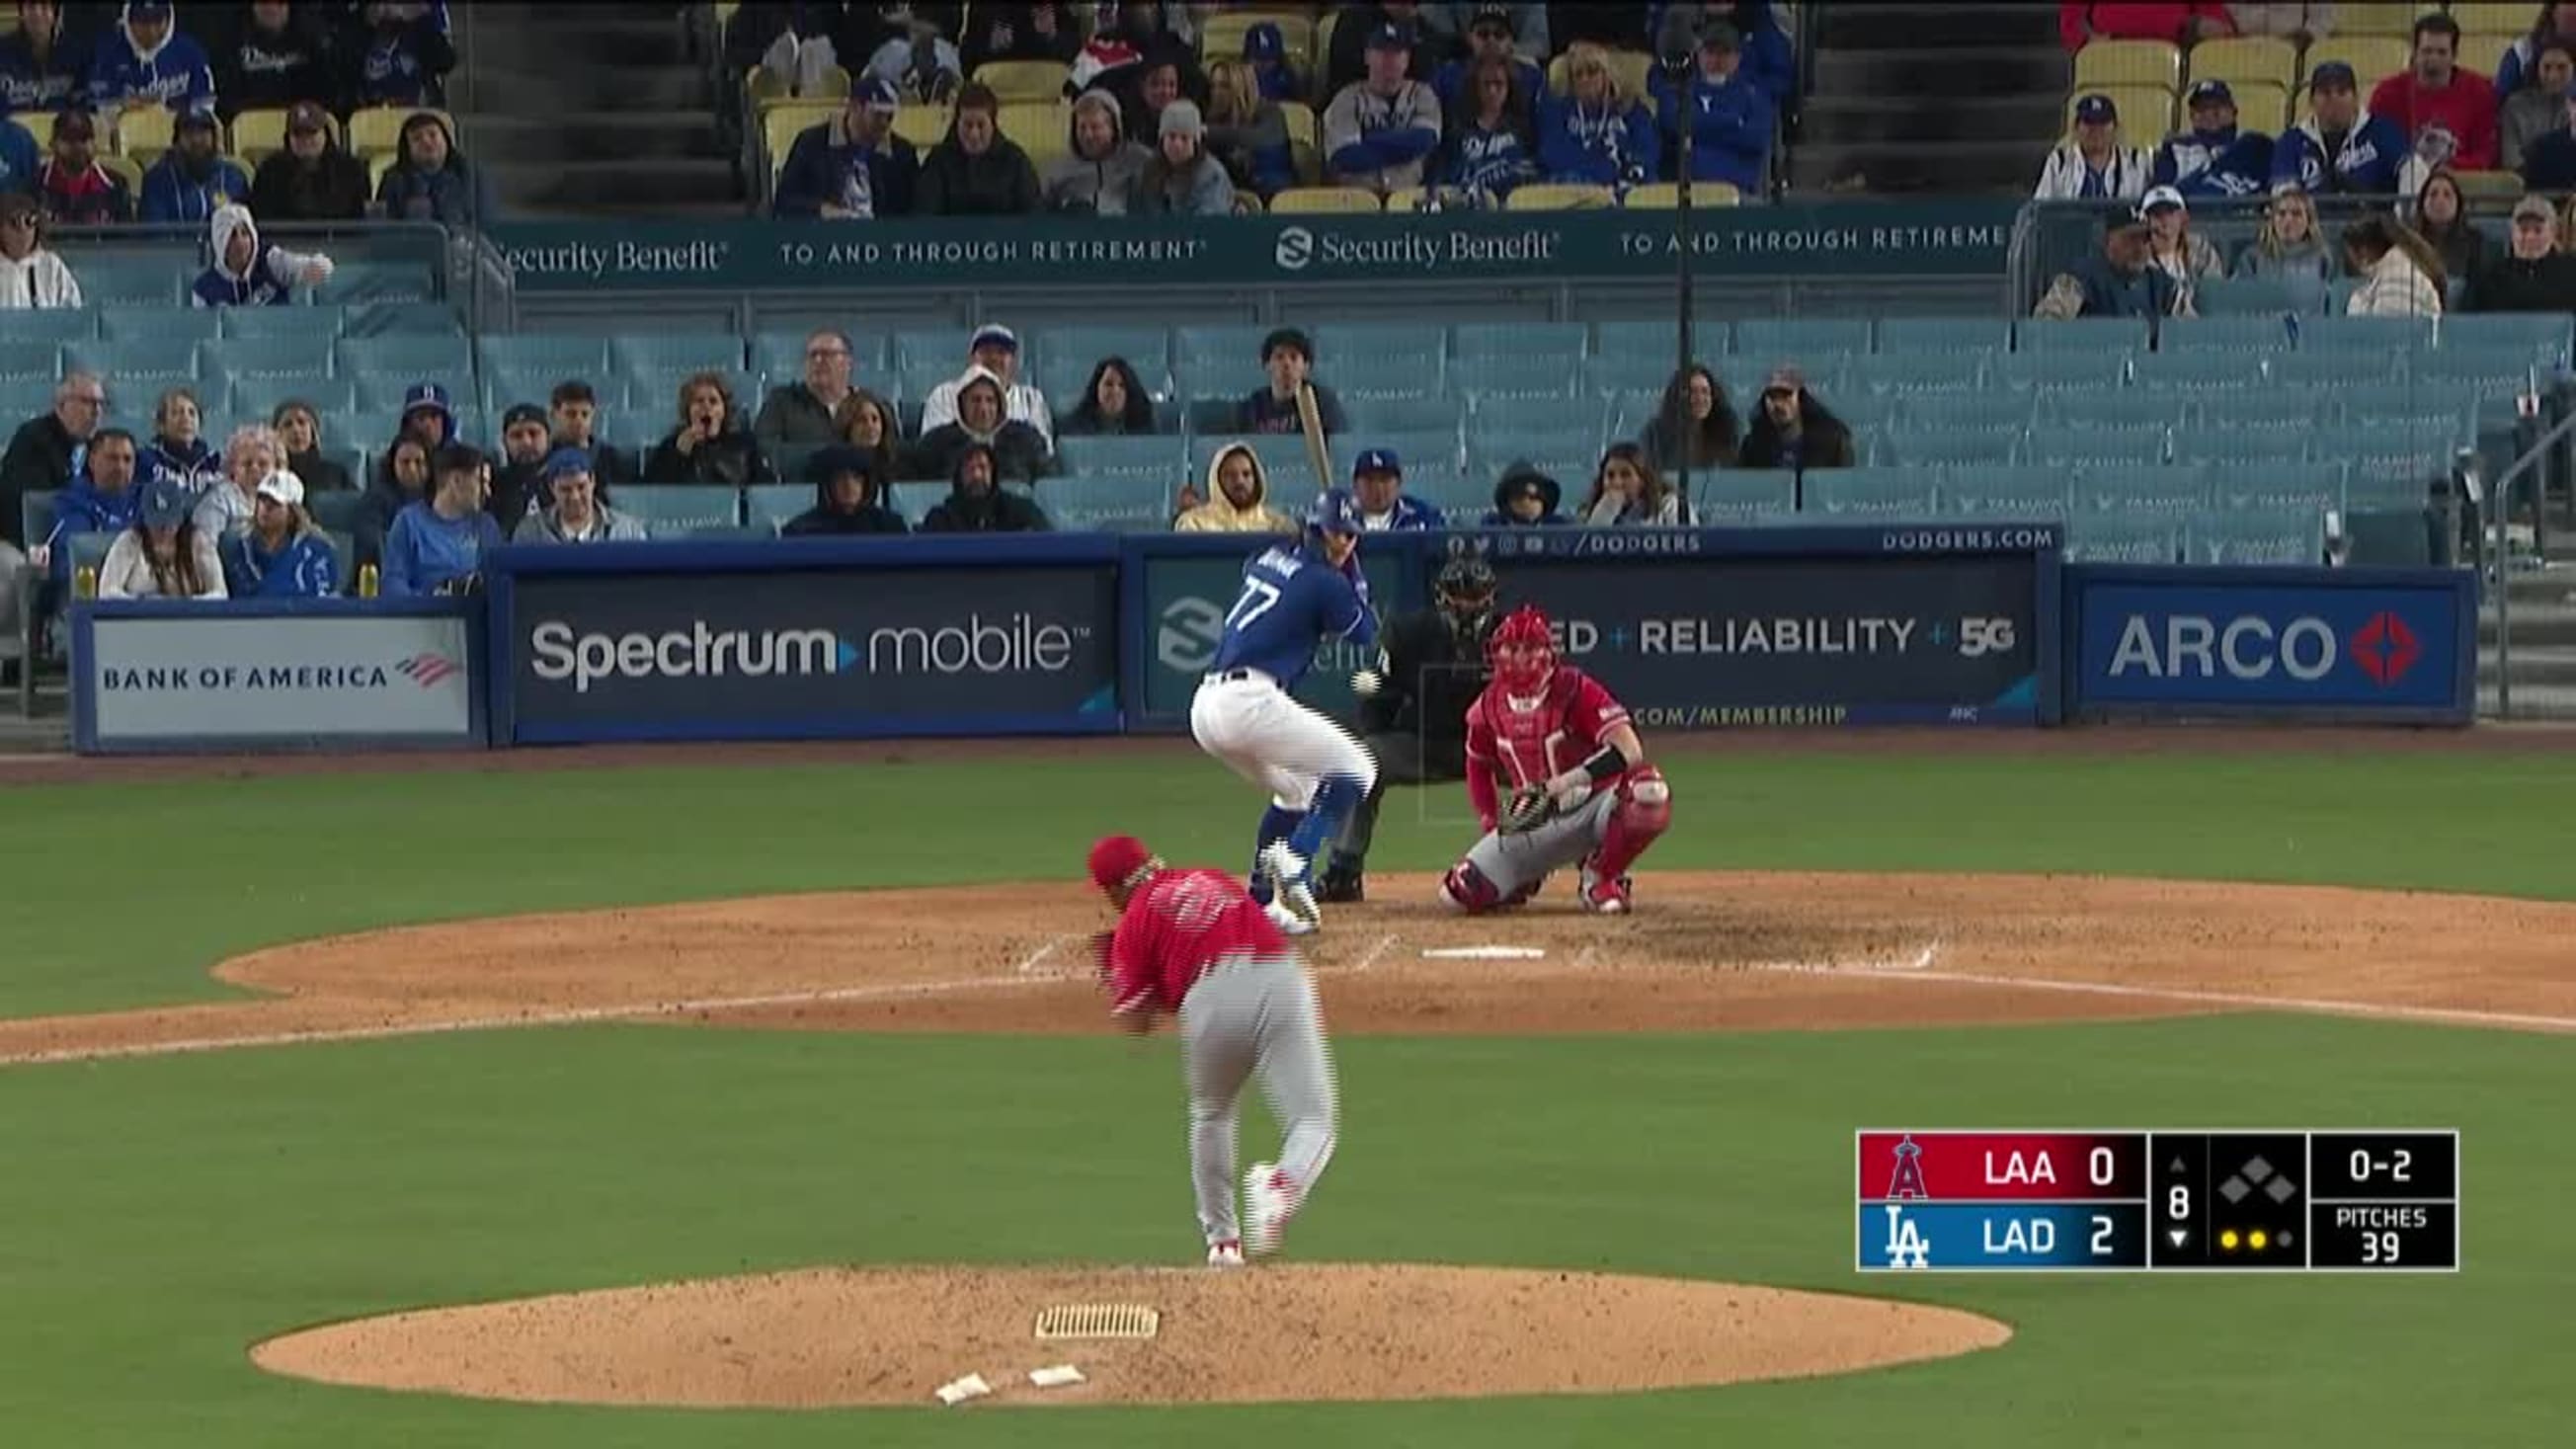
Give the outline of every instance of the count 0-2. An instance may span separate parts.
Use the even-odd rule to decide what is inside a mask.
[[[2348,1161],[2348,1175],[2354,1183],[2367,1183],[2375,1176],[2384,1176],[2387,1181],[2397,1184],[2411,1184],[2412,1151],[2394,1148],[2386,1159],[2374,1158],[2368,1150],[2356,1149],[2350,1155]]]

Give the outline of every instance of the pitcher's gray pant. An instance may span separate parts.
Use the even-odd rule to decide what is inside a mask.
[[[1178,1014],[1188,1092],[1192,1173],[1199,1222],[1208,1243],[1241,1238],[1236,1196],[1238,1098],[1247,1079],[1255,1075],[1286,1138],[1277,1163],[1303,1194],[1310,1191],[1333,1155],[1337,1125],[1337,1094],[1313,978],[1293,957],[1253,959],[1212,971],[1189,990]]]

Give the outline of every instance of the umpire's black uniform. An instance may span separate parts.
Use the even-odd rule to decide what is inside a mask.
[[[1396,617],[1380,637],[1387,660],[1381,692],[1359,703],[1361,739],[1377,762],[1377,782],[1353,815],[1320,884],[1326,900],[1359,900],[1366,859],[1385,788],[1391,783],[1422,784],[1464,780],[1465,715],[1490,678],[1483,656],[1483,637],[1490,624],[1490,612],[1464,617],[1435,606]]]

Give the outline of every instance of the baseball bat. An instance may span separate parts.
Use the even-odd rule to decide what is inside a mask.
[[[1335,485],[1335,476],[1332,471],[1328,441],[1322,424],[1314,386],[1309,382],[1300,382],[1297,396],[1297,407],[1301,430],[1309,462],[1318,482],[1319,492],[1329,490]]]

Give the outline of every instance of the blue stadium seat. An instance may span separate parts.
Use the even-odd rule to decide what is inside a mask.
[[[2324,563],[2324,515],[2321,509],[2246,508],[2204,515],[2190,521],[2186,533],[2187,563],[2203,565],[2260,565],[2315,566]]]
[[[1662,402],[1660,389],[1626,391],[1606,399],[1603,426],[1599,434],[1604,441],[1638,440],[1646,426],[1658,415]],[[1736,404],[1739,417],[1745,416],[1750,403],[1740,401]],[[1729,397],[1736,396],[1730,388]]]
[[[2065,320],[2023,320],[2015,328],[2016,351],[2023,353],[2068,353],[2122,354],[2146,352],[2150,342],[2149,318],[2092,319]]]
[[[2216,467],[2211,470],[2215,500],[2219,508],[2302,509],[2321,511],[2344,506],[2347,465],[2341,461],[2276,463],[2255,468],[2235,469]]]
[[[1157,487],[1172,489],[1191,462],[1180,438],[1164,436],[1115,436],[1093,437],[1070,436],[1059,439],[1058,456],[1066,472],[1101,479],[1149,480]],[[1189,476],[1203,476],[1203,465]]]
[[[41,380],[50,388],[62,376],[62,343],[49,339],[31,339],[14,336],[0,337],[0,380],[14,381]],[[36,315],[31,312],[14,315]]]
[[[649,536],[656,538],[683,537],[698,529],[741,526],[741,494],[736,490],[722,487],[629,484],[614,489],[615,507],[644,524]]]
[[[1904,396],[1926,394],[1973,394],[1986,387],[1986,364],[1993,352],[1920,352],[1853,356],[1843,376],[1848,388],[1871,394]]]
[[[2136,355],[2131,361],[2134,387],[2176,393],[2240,390],[2264,385],[2264,355],[2257,352],[2211,349]]]
[[[1945,512],[1952,516],[2002,521],[2017,520],[2051,521],[2066,518],[2071,508],[2071,474],[2066,468],[2016,465],[1947,467],[1940,470],[1939,499]]]
[[[1429,398],[1444,394],[1443,361],[1435,355],[1417,353],[1401,356],[1366,353],[1342,356],[1326,374],[1319,369],[1318,379],[1333,389],[1345,403],[1362,398]]]
[[[2057,351],[2020,351],[1991,358],[1988,369],[1989,384],[2023,391],[2042,393],[2069,390],[2116,388],[2124,384],[2130,356],[2127,352],[2102,349],[2069,349]]]
[[[173,258],[149,258],[94,256],[79,259],[78,274],[86,302],[93,308],[121,305],[153,305],[169,307],[185,304],[198,265]]]
[[[1347,401],[1345,408],[1353,433],[1352,446],[1377,446],[1375,436],[1396,432],[1418,433],[1444,429],[1454,441],[1466,417],[1466,408],[1462,400],[1446,397],[1388,398],[1361,397]]]
[[[2203,319],[2255,314],[2276,320],[2285,312],[2315,313],[2321,306],[2325,293],[2321,283],[2299,290],[2280,278],[2208,278],[2198,282],[2194,293],[2195,307]]]
[[[463,338],[431,335],[344,337],[333,346],[337,373],[355,376],[453,377],[471,373],[473,366],[471,347]]]
[[[1067,531],[1133,532],[1169,527],[1177,488],[1175,479],[1076,473],[1041,481],[1037,494],[1042,508],[1057,527]]]
[[[344,336],[428,335],[464,336],[465,328],[455,308],[447,303],[421,300],[384,300],[354,304],[346,308],[340,334]]]
[[[107,381],[111,389],[111,401],[127,407],[131,403],[117,397],[114,390],[137,384],[162,385],[193,381],[199,376],[194,343],[168,345],[148,340],[124,342],[74,340],[63,346],[65,365],[93,372]]]
[[[1873,466],[1847,469],[1818,470],[1805,475],[1803,487],[1803,512],[1837,519],[1933,518],[1939,514],[1938,472],[1929,467],[1901,466]]]
[[[2147,466],[2094,466],[2080,467],[2074,484],[2078,513],[2139,512],[2181,517],[2209,510],[2211,485],[2206,471],[2197,465]]]
[[[99,309],[94,306],[78,309],[36,309],[13,311],[9,321],[7,340],[21,342],[63,342],[95,339],[98,335]]]
[[[317,378],[329,376],[332,353],[315,339],[287,337],[217,339],[200,344],[199,364],[207,373],[240,378]]]
[[[1926,353],[1996,353],[2010,350],[2012,339],[2011,323],[1990,317],[1943,318],[1927,317],[1890,317],[1879,320],[1876,332],[1876,351],[1881,354]]]
[[[222,312],[230,309],[176,308],[161,306],[114,305],[98,308],[98,333],[102,339],[114,342],[153,341],[161,343],[209,341],[216,337]]]
[[[2163,565],[2175,563],[2180,556],[2181,525],[2174,517],[2139,513],[2083,513],[2067,519],[2066,557],[2071,561],[2108,564]]]
[[[1799,475],[1789,470],[1726,469],[1709,473],[1697,486],[1697,496],[1691,501],[1698,525],[1706,527],[1730,527],[1795,521]],[[1590,487],[1587,480],[1582,488],[1568,488],[1567,509],[1570,517]]]
[[[2570,329],[2568,313],[2493,313],[2444,315],[2435,326],[2436,349],[2523,354],[2554,370],[2564,370],[2570,358]]]
[[[2511,399],[2522,393],[2545,389],[2552,380],[2553,370],[2524,348],[2510,345],[2501,349],[2471,347],[2464,343],[2446,349],[2418,354],[2411,361],[2410,380],[2425,386],[2448,386],[2481,399]]]
[[[1413,370],[1429,370],[1436,378],[1445,360],[1445,339],[1438,328],[1402,323],[1326,323],[1311,328],[1318,375],[1339,379],[1347,376],[1353,363],[1361,359],[1399,364]],[[1258,361],[1257,345],[1252,354]]]
[[[1405,468],[1409,479],[1416,469],[1444,467],[1452,469],[1462,466],[1462,452],[1459,429],[1454,427],[1407,430],[1362,429],[1333,451],[1336,468],[1346,473],[1360,448],[1384,448],[1394,451]]]
[[[2193,428],[2227,432],[2291,433],[2303,439],[2319,424],[2322,415],[2331,411],[2334,394],[2326,390],[2284,386],[2278,384],[2242,392],[2202,393],[2185,398],[2187,425]],[[2289,359],[2273,358],[2273,364]]]
[[[1503,406],[1516,410],[1524,400],[1572,399],[1580,387],[1579,359],[1564,354],[1530,353],[1514,355],[1482,355],[1460,359],[1448,365],[1447,378],[1451,391],[1473,400],[1481,412]]]
[[[2037,420],[2050,425],[2098,429],[2108,431],[2148,431],[2172,428],[2181,422],[2184,411],[2183,399],[2172,393],[2135,389],[2046,394],[2037,405]]]
[[[282,337],[328,342],[342,333],[345,310],[334,303],[304,306],[241,307],[216,309],[214,314],[218,319],[219,337],[244,339]]]
[[[1582,323],[1508,322],[1459,324],[1450,330],[1451,356],[1460,361],[1479,358],[1545,358],[1554,362],[1571,375],[1588,351],[1588,328]]]
[[[1661,360],[1657,385],[1669,372],[1678,347],[1678,319],[1627,320],[1597,322],[1592,356],[1599,360],[1627,356]],[[1693,325],[1693,351],[1700,359],[1712,359],[1731,351],[1731,327],[1723,319],[1699,318]]]
[[[1891,429],[1877,435],[1865,457],[1873,465],[1911,465],[1986,464],[2001,465],[2010,463],[2020,442],[2021,431],[1910,429]]]
[[[1670,351],[1660,353],[1628,351],[1594,356],[1584,361],[1581,370],[1582,390],[1604,396],[1632,392],[1660,392],[1667,384],[1675,368]]]
[[[970,363],[969,346],[974,331],[971,327],[899,328],[888,335],[888,362],[897,368],[936,363],[946,366],[953,377]]]
[[[390,302],[428,302],[437,295],[429,266],[425,263],[354,260],[339,262],[326,288],[332,301],[345,305]]]
[[[515,333],[484,335],[475,345],[482,367],[487,370],[548,375],[559,379],[580,378],[595,381],[607,371],[605,338],[587,334]]]
[[[2107,431],[2096,427],[2043,424],[2033,424],[2016,456],[2016,461],[2060,467],[2162,463],[2169,435],[2161,429]]]
[[[608,356],[613,365],[630,376],[714,370],[731,374],[746,373],[743,340],[732,334],[686,333],[615,333],[608,337]]]
[[[1784,361],[1811,365],[1814,359],[1870,352],[1872,348],[1872,325],[1866,318],[1753,318],[1734,321],[1731,353],[1767,367]],[[1702,343],[1697,348],[1704,356],[1715,349]]]
[[[1172,330],[1172,360],[1178,368],[1218,366],[1259,369],[1261,362],[1261,343],[1274,328],[1265,324],[1186,324]]]
[[[2212,349],[2261,352],[2288,350],[2292,344],[2285,325],[2278,316],[2233,316],[2224,315],[2193,318],[2177,317],[2162,319],[2157,334],[2157,350],[2164,352],[2186,352]]]
[[[233,408],[240,413],[255,399],[266,399],[259,407],[263,416],[290,398],[307,403],[320,419],[330,414],[351,412],[357,409],[357,391],[355,379],[312,377],[270,377],[236,374],[232,380]]]
[[[2298,348],[2302,352],[2338,352],[2384,356],[2422,351],[2431,345],[2432,325],[2429,319],[2386,317],[2354,317],[2341,315],[2339,307],[2335,315],[2302,320]]]
[[[784,482],[776,484],[755,484],[744,489],[744,510],[747,525],[775,534],[788,522],[814,507],[818,496],[814,485],[802,482]]]
[[[1409,464],[1404,486],[1405,492],[1440,509],[1451,526],[1473,526],[1492,505],[1493,476],[1459,468],[1454,465],[1431,470],[1416,470]]]
[[[2173,436],[2174,460],[2186,464],[2216,464],[2232,468],[2258,468],[2280,463],[2295,463],[2305,457],[2309,442],[2309,429],[2223,430],[2186,426],[2177,428]]]
[[[1921,430],[2001,432],[2016,436],[2034,420],[2034,394],[2006,389],[1990,388],[1983,391],[1961,395],[1942,395],[1902,400],[1889,425]]]
[[[1124,357],[1149,383],[1170,369],[1171,339],[1169,329],[1159,326],[1104,324],[1076,324],[1046,327],[1030,335],[1026,340],[1038,361],[1053,365],[1079,365],[1086,373],[1102,359],[1112,356]]]
[[[2337,389],[2356,384],[2393,380],[2404,375],[2408,354],[2395,350],[2377,353],[2358,351],[2275,353],[2266,356],[2266,377],[2272,391],[2288,389]]]

